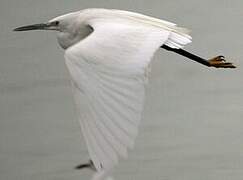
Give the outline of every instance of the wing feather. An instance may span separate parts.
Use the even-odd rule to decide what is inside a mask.
[[[138,24],[134,25],[127,21],[117,23],[114,20],[102,22],[101,20],[91,20],[87,23],[94,29],[93,33],[83,40],[67,49],[65,53],[66,64],[72,80],[74,96],[79,115],[79,119],[83,134],[91,157],[97,170],[109,169],[118,163],[118,156],[127,157],[127,148],[132,148],[138,132],[138,128],[142,115],[144,101],[146,78],[147,80],[146,71],[155,51],[169,38],[170,32],[153,26]]]
[[[99,159],[99,151],[98,153],[99,148],[97,148],[94,144],[92,137],[91,138],[89,130],[86,125],[86,121],[79,120],[81,128],[81,129],[83,133],[84,137],[85,138],[89,153],[92,154],[92,160],[97,170],[100,171],[102,169],[101,164],[101,159]],[[78,88],[73,88],[73,91],[75,98],[76,96],[75,100],[77,107],[82,107],[81,103],[79,102],[83,102],[84,98],[85,100],[86,98],[82,93],[81,95],[78,89]],[[88,120],[87,113],[85,117],[85,115],[80,113],[80,111],[78,111],[79,113],[79,117],[80,119],[84,119]],[[74,87],[74,85],[72,86]]]

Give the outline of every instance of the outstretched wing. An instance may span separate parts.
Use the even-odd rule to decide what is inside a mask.
[[[127,148],[132,148],[138,131],[138,126],[140,121],[144,103],[146,76],[146,70],[151,59],[156,50],[168,39],[170,32],[154,27],[125,21],[121,23],[121,19],[115,19],[111,21],[97,19],[89,22],[89,24],[94,30],[91,35],[66,50],[65,55],[66,62],[72,81],[73,87],[73,91],[79,115],[79,119],[84,137],[92,160],[97,170],[108,169],[118,163],[119,156],[123,157],[127,157]]]

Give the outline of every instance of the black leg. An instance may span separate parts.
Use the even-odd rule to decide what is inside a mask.
[[[182,49],[175,49],[170,47],[166,45],[162,45],[161,48],[163,48],[169,51],[172,51],[176,53],[186,57],[197,62],[209,67],[224,68],[237,68],[233,64],[225,61],[224,56],[218,56],[209,60],[204,59],[200,57],[186,51]]]

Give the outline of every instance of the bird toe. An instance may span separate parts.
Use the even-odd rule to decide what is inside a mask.
[[[236,68],[236,66],[234,66],[231,62],[227,62],[224,56],[220,55],[221,56],[218,56],[208,60],[209,63],[211,67],[220,68]]]

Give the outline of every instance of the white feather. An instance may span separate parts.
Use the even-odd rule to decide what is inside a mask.
[[[150,62],[155,52],[161,45],[166,44],[174,48],[180,48],[191,41],[191,37],[187,33],[185,29],[178,27],[173,23],[131,12],[116,10],[94,9],[89,9],[71,15],[76,17],[77,21],[75,25],[83,30],[84,26],[91,27],[93,31],[90,35],[80,38],[78,42],[75,36],[75,41],[68,41],[69,44],[65,45],[65,39],[61,39],[62,46],[67,48],[65,54],[66,64],[72,80],[74,96],[78,111],[80,124],[87,144],[89,153],[94,165],[98,172],[93,179],[99,179],[105,173],[118,163],[119,157],[127,157],[127,148],[132,148],[138,132],[138,128],[142,115],[147,77],[146,73]],[[70,42],[76,42],[70,46]],[[80,33],[75,31],[76,35]]]

